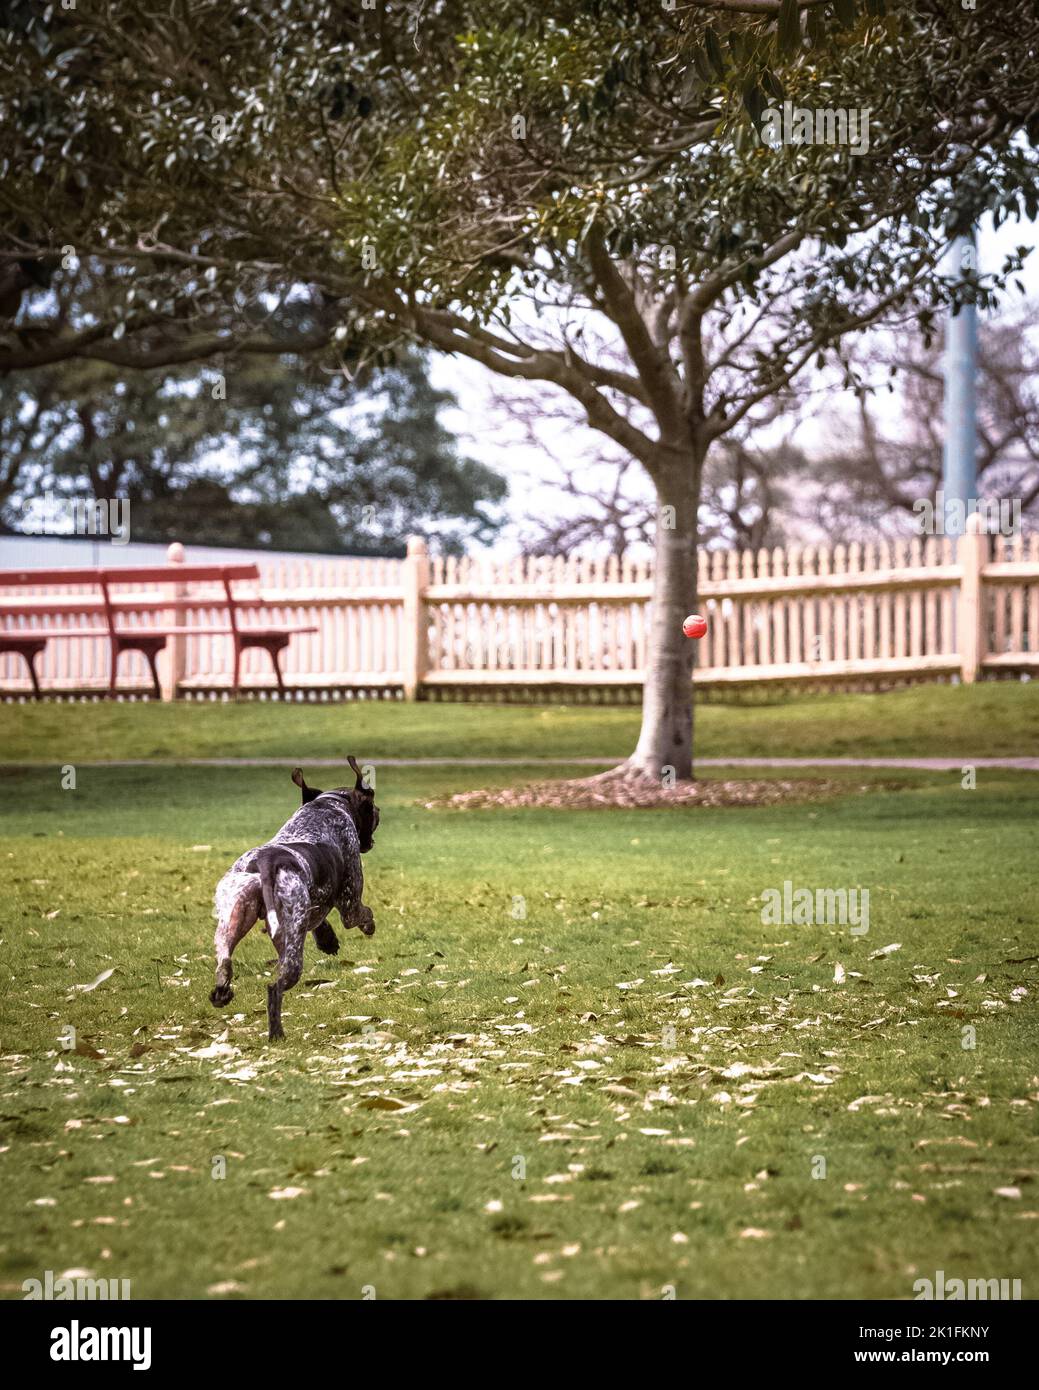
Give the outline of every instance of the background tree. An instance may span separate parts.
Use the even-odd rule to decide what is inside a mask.
[[[710,455],[705,471],[700,521],[701,542],[738,550],[798,544],[916,534],[919,519],[913,507],[921,498],[935,501],[943,479],[944,324],[926,338],[912,322],[864,334],[849,349],[850,385],[841,390],[799,377],[773,406],[773,420],[726,435]],[[979,326],[977,497],[1018,504],[1025,524],[1039,520],[1039,308],[1033,302],[1005,316],[983,319]],[[563,476],[564,515],[530,517],[524,544],[528,554],[555,548],[567,552],[607,548],[614,553],[651,541],[654,513],[651,493],[623,454],[598,447],[577,468],[556,463]],[[528,425],[528,439],[552,452],[535,400],[498,399],[499,409]],[[563,408],[550,416],[567,448],[577,431],[576,414]]]
[[[354,380],[282,357],[243,360],[227,377],[214,366],[122,371],[103,363],[73,359],[38,374],[14,373],[0,381],[0,476],[4,487],[3,520],[19,530],[44,496],[130,499],[134,540],[165,541],[190,537],[192,543],[364,554],[402,554],[408,533],[427,534],[439,548],[458,551],[468,542],[486,543],[498,532],[507,484],[500,474],[460,454],[439,416],[453,401],[449,394],[431,387],[424,360],[412,352],[392,366],[362,370]]]
[[[803,473],[803,510],[823,533],[840,539],[884,532],[904,535],[915,527],[914,503],[923,497],[934,501],[942,483],[943,445],[943,368],[944,334],[940,327],[927,341],[909,324],[894,331],[872,335],[858,346],[852,365],[859,384],[851,402],[839,399],[825,410],[821,423],[823,437],[811,450],[813,462]],[[979,323],[977,399],[978,443],[976,460],[977,496],[992,501],[1017,500],[1024,518],[1039,518],[1039,309],[1033,304],[1005,317]]]
[[[1029,0],[973,11],[925,0],[886,16],[884,1],[706,0],[669,13],[655,0],[584,0],[552,7],[511,0],[493,10],[469,0],[358,12],[332,2],[264,11],[205,0],[150,16],[126,0],[101,1],[73,17],[23,1],[8,20],[0,108],[11,149],[0,166],[9,230],[3,245],[18,305],[0,352],[0,367],[41,367],[66,356],[145,366],[227,352],[309,352],[414,338],[513,378],[540,381],[577,399],[589,423],[644,466],[656,490],[655,585],[640,738],[625,775],[692,774],[691,655],[679,625],[695,601],[698,516],[705,465],[716,443],[782,392],[806,366],[842,357],[847,336],[894,313],[927,317],[950,297],[990,302],[998,278],[940,272],[946,241],[981,216],[1035,215],[1039,17]],[[768,146],[755,132],[769,101],[870,111],[867,154],[821,144]],[[57,319],[45,291],[16,285],[49,267],[66,243],[109,268],[122,305],[99,321],[73,311]],[[311,325],[279,333],[278,311],[303,283],[316,303]],[[584,348],[590,321],[626,355],[620,372]],[[646,428],[630,421],[618,401],[645,408]],[[271,324],[256,322],[259,305],[271,305]]]

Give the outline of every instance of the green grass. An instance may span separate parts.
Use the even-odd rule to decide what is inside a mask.
[[[238,851],[272,832],[295,801],[284,769],[79,769],[76,791],[62,791],[56,766],[1,774],[6,888],[0,963],[0,1285],[8,1298],[48,1268],[132,1280],[134,1297],[363,1297],[564,1297],[658,1298],[672,1284],[680,1297],[909,1298],[916,1277],[1018,1277],[1035,1297],[1039,1158],[1035,1034],[1039,941],[1034,900],[1039,783],[1031,775],[983,772],[973,792],[952,775],[847,776],[847,796],[763,810],[429,812],[421,803],[443,791],[524,777],[475,769],[383,770],[378,779],[383,822],[366,868],[379,931],[370,941],[348,931],[334,960],[308,946],[304,981],[285,999],[286,1042],[268,1045],[263,1018],[270,943],[254,931],[237,953],[236,1000],[220,1014],[211,1007],[211,886]],[[500,724],[549,732],[528,751],[624,751],[630,714],[614,711],[420,710],[405,739],[401,710],[375,706],[330,710],[275,710],[213,711],[16,711],[22,755],[87,758],[60,718],[97,737],[96,755],[130,754],[114,737],[162,752],[284,752],[290,722],[295,753],[474,750]],[[871,889],[870,934],[854,939],[846,927],[762,925],[761,891],[783,884]],[[952,691],[933,722],[975,753],[1004,746],[979,716],[979,699],[1008,699],[1010,725],[1024,726],[1023,691]],[[716,750],[737,745],[734,720],[811,725],[793,706],[770,710],[717,710]],[[898,745],[916,692],[906,694],[898,725],[873,742]],[[57,1038],[72,1024],[80,1051],[63,1052]],[[847,751],[829,717],[827,751]],[[90,993],[74,989],[114,971]]]
[[[635,744],[640,716],[637,708],[601,706],[525,706],[366,701],[332,705],[212,704],[0,705],[0,757],[4,762],[41,761],[85,762],[110,759],[209,757],[333,758],[351,752],[367,758],[460,757],[614,758],[626,755]],[[970,686],[919,686],[886,693],[804,697],[769,695],[769,703],[701,703],[697,715],[697,752],[702,756],[987,756],[1039,754],[1039,683],[994,682]]]

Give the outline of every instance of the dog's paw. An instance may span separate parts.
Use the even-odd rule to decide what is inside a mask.
[[[233,997],[234,993],[232,986],[228,985],[219,985],[214,988],[210,995],[210,1002],[216,1007],[223,1007],[230,1003]]]
[[[368,937],[372,936],[375,932],[376,926],[371,909],[365,906],[361,909],[357,924],[364,935]]]

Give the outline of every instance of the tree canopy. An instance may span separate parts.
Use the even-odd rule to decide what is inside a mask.
[[[124,365],[162,365],[240,346],[256,353],[312,347],[359,332],[420,330],[499,367],[493,348],[435,312],[482,319],[509,309],[521,289],[583,297],[615,318],[624,296],[603,289],[604,254],[685,295],[696,287],[698,310],[774,284],[776,266],[805,244],[818,264],[784,325],[803,324],[798,348],[831,342],[849,299],[925,281],[935,246],[987,208],[999,217],[1036,206],[1034,154],[1025,140],[1039,131],[1034,80],[1038,19],[1028,0],[970,11],[928,0],[886,14],[883,0],[774,4],[709,0],[670,11],[654,0],[584,0],[543,8],[517,0],[495,8],[460,0],[361,9],[332,1],[267,7],[198,0],[150,13],[122,0],[67,11],[32,0],[11,0],[0,23],[4,285],[0,307],[34,303],[0,353],[0,367],[33,366],[80,354]],[[869,108],[869,156],[849,159],[825,144],[767,148],[753,133],[768,103]],[[36,293],[92,257],[122,289],[100,317]],[[309,320],[287,323],[281,310],[301,282],[320,291]],[[566,364],[527,357],[509,370],[566,376]],[[721,387],[708,403],[724,413],[733,394]]]
[[[937,0],[896,7],[874,0],[698,0],[670,10],[657,0],[564,0],[547,11],[533,0],[429,0],[363,9],[329,0],[257,7],[218,0],[176,0],[160,14],[117,0],[65,12],[17,0],[5,21],[0,103],[7,143],[0,169],[4,214],[1,367],[31,369],[70,357],[149,367],[225,354],[336,353],[373,359],[406,338],[571,395],[590,424],[646,467],[660,500],[652,631],[636,772],[691,774],[691,654],[679,627],[695,598],[697,517],[705,460],[717,442],[771,403],[807,366],[841,357],[848,334],[898,315],[932,325],[937,306],[970,298],[985,305],[1021,264],[1018,254],[991,275],[942,262],[950,238],[988,211],[996,220],[1037,213],[1039,14],[1030,0],[968,10]],[[868,142],[763,138],[786,103],[817,117],[854,114]],[[97,317],[61,291],[64,262],[106,277],[111,311]],[[313,310],[301,319],[288,310],[302,285]]]

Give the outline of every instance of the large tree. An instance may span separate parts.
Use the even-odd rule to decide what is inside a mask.
[[[362,10],[329,1],[263,9],[216,0],[176,0],[159,15],[118,0],[64,13],[23,0],[9,11],[0,111],[11,146],[2,164],[8,282],[0,303],[16,314],[0,348],[0,366],[34,368],[71,355],[145,366],[229,351],[284,352],[277,312],[300,283],[312,288],[321,309],[293,345],[303,352],[413,338],[511,377],[542,382],[578,400],[588,423],[624,449],[650,474],[659,501],[653,612],[640,739],[625,774],[692,773],[691,658],[679,624],[695,603],[697,516],[708,453],[812,364],[840,354],[847,335],[894,314],[925,316],[950,297],[989,299],[993,285],[969,269],[946,277],[939,267],[946,241],[982,213],[1035,215],[1039,16],[1030,0],[970,9],[924,0],[887,15],[882,0],[699,0],[671,11],[655,0],[569,0],[547,12],[533,0],[444,0]],[[121,310],[99,321],[71,310],[59,319],[41,287],[65,244],[102,266],[125,292]],[[868,147],[768,142],[770,102],[810,110],[868,111]],[[621,369],[596,354],[591,327],[625,358]],[[271,324],[256,325],[256,304],[271,305]]]

